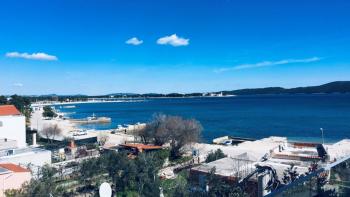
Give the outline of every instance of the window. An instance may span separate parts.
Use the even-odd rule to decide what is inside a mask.
[[[8,150],[7,152],[7,156],[12,155],[14,154],[14,150]]]

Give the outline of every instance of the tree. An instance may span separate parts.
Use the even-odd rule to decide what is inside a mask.
[[[147,124],[145,124],[147,125],[143,128],[137,131],[136,130],[136,135],[139,135],[141,139],[141,141],[142,143],[147,144],[151,142],[154,138],[153,139],[154,135],[153,125]]]
[[[166,185],[168,184],[164,184],[164,186],[167,186],[166,190],[167,194],[166,196],[180,197],[185,197],[190,196],[190,190],[191,188],[189,182],[188,183],[189,177],[189,172],[185,170],[177,174],[176,178],[173,180],[170,181],[173,183]]]
[[[162,166],[164,161],[163,154],[151,153],[144,153],[140,154],[137,158],[133,160],[128,158],[125,152],[110,152],[101,156],[101,160],[102,158],[103,167],[107,172],[112,181],[112,186],[113,190],[120,196],[132,193],[134,194],[138,194],[138,196],[159,196],[159,191],[160,181],[158,175],[158,171]]]
[[[335,188],[331,188],[323,187],[327,184],[328,180],[328,174],[327,172],[323,172],[316,175],[316,184],[317,192],[318,196],[340,196],[336,194]],[[308,172],[305,173],[305,175],[309,175],[309,174],[317,172],[319,170],[319,166],[317,162],[313,161],[310,165],[308,169]],[[343,188],[347,189],[349,188],[345,187]],[[345,172],[344,174],[346,174]]]
[[[205,161],[207,163],[223,158],[228,156],[226,155],[225,155],[221,149],[218,149],[214,152],[210,152],[207,157]]]
[[[56,169],[48,166],[48,165],[42,167],[38,173],[38,178],[36,179],[31,179],[30,182],[24,184],[21,189],[17,190],[10,190],[6,191],[6,196],[11,196],[15,197],[19,196],[23,197],[42,196],[44,194],[48,196],[52,195],[53,196],[62,196],[64,192],[63,188],[59,187],[56,182],[56,179],[54,175],[56,174]]]
[[[44,135],[48,141],[52,144],[55,139],[55,137],[60,136],[62,133],[61,127],[60,129],[57,124],[53,124],[55,125],[51,125],[47,127],[43,128],[42,132],[41,130],[42,135]]]
[[[286,185],[291,183],[295,181],[295,180],[299,178],[299,174],[296,170],[297,168],[293,165],[295,164],[290,164],[290,168],[289,166],[283,173],[283,177],[282,180],[285,185],[286,183]]]
[[[245,197],[250,196],[246,193],[240,188],[224,181],[224,180],[215,174],[216,170],[215,167],[213,167],[206,178],[207,185],[209,190],[204,194],[199,195],[201,196],[216,197],[220,196],[225,197]]]
[[[153,117],[152,121],[148,123],[144,129],[139,130],[138,134],[141,136],[142,141],[147,144],[148,143],[152,140],[154,140],[154,143],[157,145],[161,145],[165,144],[168,140],[169,136],[169,133],[167,129],[166,131],[165,125],[166,119],[167,121],[167,116],[163,114],[154,114]]]
[[[137,168],[137,175],[135,178],[137,186],[137,190],[140,196],[159,196],[159,192],[160,182],[158,175],[157,175],[159,170],[161,167],[161,162],[158,162],[158,160],[155,154],[140,154],[135,161],[135,165]]]
[[[124,175],[126,175],[122,172],[125,170],[130,171],[135,171],[132,169],[128,169],[129,167],[131,168],[134,166],[130,166],[133,164],[130,164],[127,156],[126,153],[122,152],[118,153],[114,152],[107,152],[109,153],[105,154],[101,157],[104,168],[107,172],[112,181],[112,187],[115,192],[122,191],[124,190],[124,187],[128,187],[126,183],[123,183],[123,179],[120,178]],[[130,175],[130,181],[134,179],[133,178],[131,174]]]
[[[98,137],[99,142],[101,146],[104,146],[107,141],[108,141],[109,137],[106,133],[100,133]]]
[[[48,106],[44,106],[43,108],[44,112],[43,110],[43,116],[46,117],[52,117],[50,118],[55,117],[58,115],[53,111],[52,107]]]
[[[24,97],[16,95],[12,95],[10,99],[7,103],[8,104],[14,105],[21,113],[25,115],[27,121],[31,120],[30,119],[31,114],[32,110],[30,104],[31,106],[31,102],[29,98],[28,97]]]
[[[181,155],[181,148],[185,145],[194,142],[198,142],[200,134],[202,130],[202,127],[200,123],[194,119],[184,119],[179,116],[173,116],[161,114],[156,114],[153,119],[143,131],[139,134],[144,141],[149,141],[149,139],[154,139],[154,143],[157,145],[162,145],[170,141],[171,150],[170,151],[170,158],[173,159],[179,158]]]
[[[93,188],[92,184],[93,182],[94,176],[98,175],[99,174],[103,171],[101,168],[102,163],[101,159],[97,158],[90,158],[92,159],[85,160],[80,163],[78,168],[80,176],[79,177],[79,181],[81,184],[81,189],[84,193],[88,188]]]
[[[5,96],[0,96],[0,105],[6,105],[7,104],[7,100]]]
[[[199,122],[193,119],[186,120],[180,117],[176,116],[171,116],[167,118],[166,126],[169,132],[170,132],[169,136],[171,149],[170,154],[170,158],[175,159],[180,157],[181,155],[181,148],[187,144],[195,142],[197,142],[199,139],[200,134],[202,130],[202,127]]]

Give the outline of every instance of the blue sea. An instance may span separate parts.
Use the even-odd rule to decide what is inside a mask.
[[[350,94],[318,94],[316,95],[275,95],[253,96],[219,97],[195,98],[167,98],[145,99],[138,102],[98,103],[75,104],[76,108],[57,108],[72,118],[84,118],[93,114],[97,116],[106,116],[112,118],[112,123],[106,124],[80,125],[84,128],[102,130],[115,128],[120,124],[133,124],[139,122],[146,122],[150,121],[154,113],[161,113],[182,116],[186,118],[195,118],[203,125],[202,140],[209,143],[214,138],[226,135],[254,138],[257,139],[270,136],[285,136],[292,140],[305,141],[321,142],[321,135],[320,128],[323,128],[324,132],[325,142],[334,142],[344,138],[350,138]]]

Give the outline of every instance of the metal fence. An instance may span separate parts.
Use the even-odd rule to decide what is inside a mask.
[[[347,157],[326,166],[298,179],[290,184],[283,187],[265,196],[270,197],[281,196],[285,197],[294,196],[306,197],[321,196],[350,196],[350,156]]]

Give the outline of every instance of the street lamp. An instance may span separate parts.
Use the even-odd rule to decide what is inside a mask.
[[[322,144],[324,144],[324,132],[323,128],[320,128],[322,137]]]

